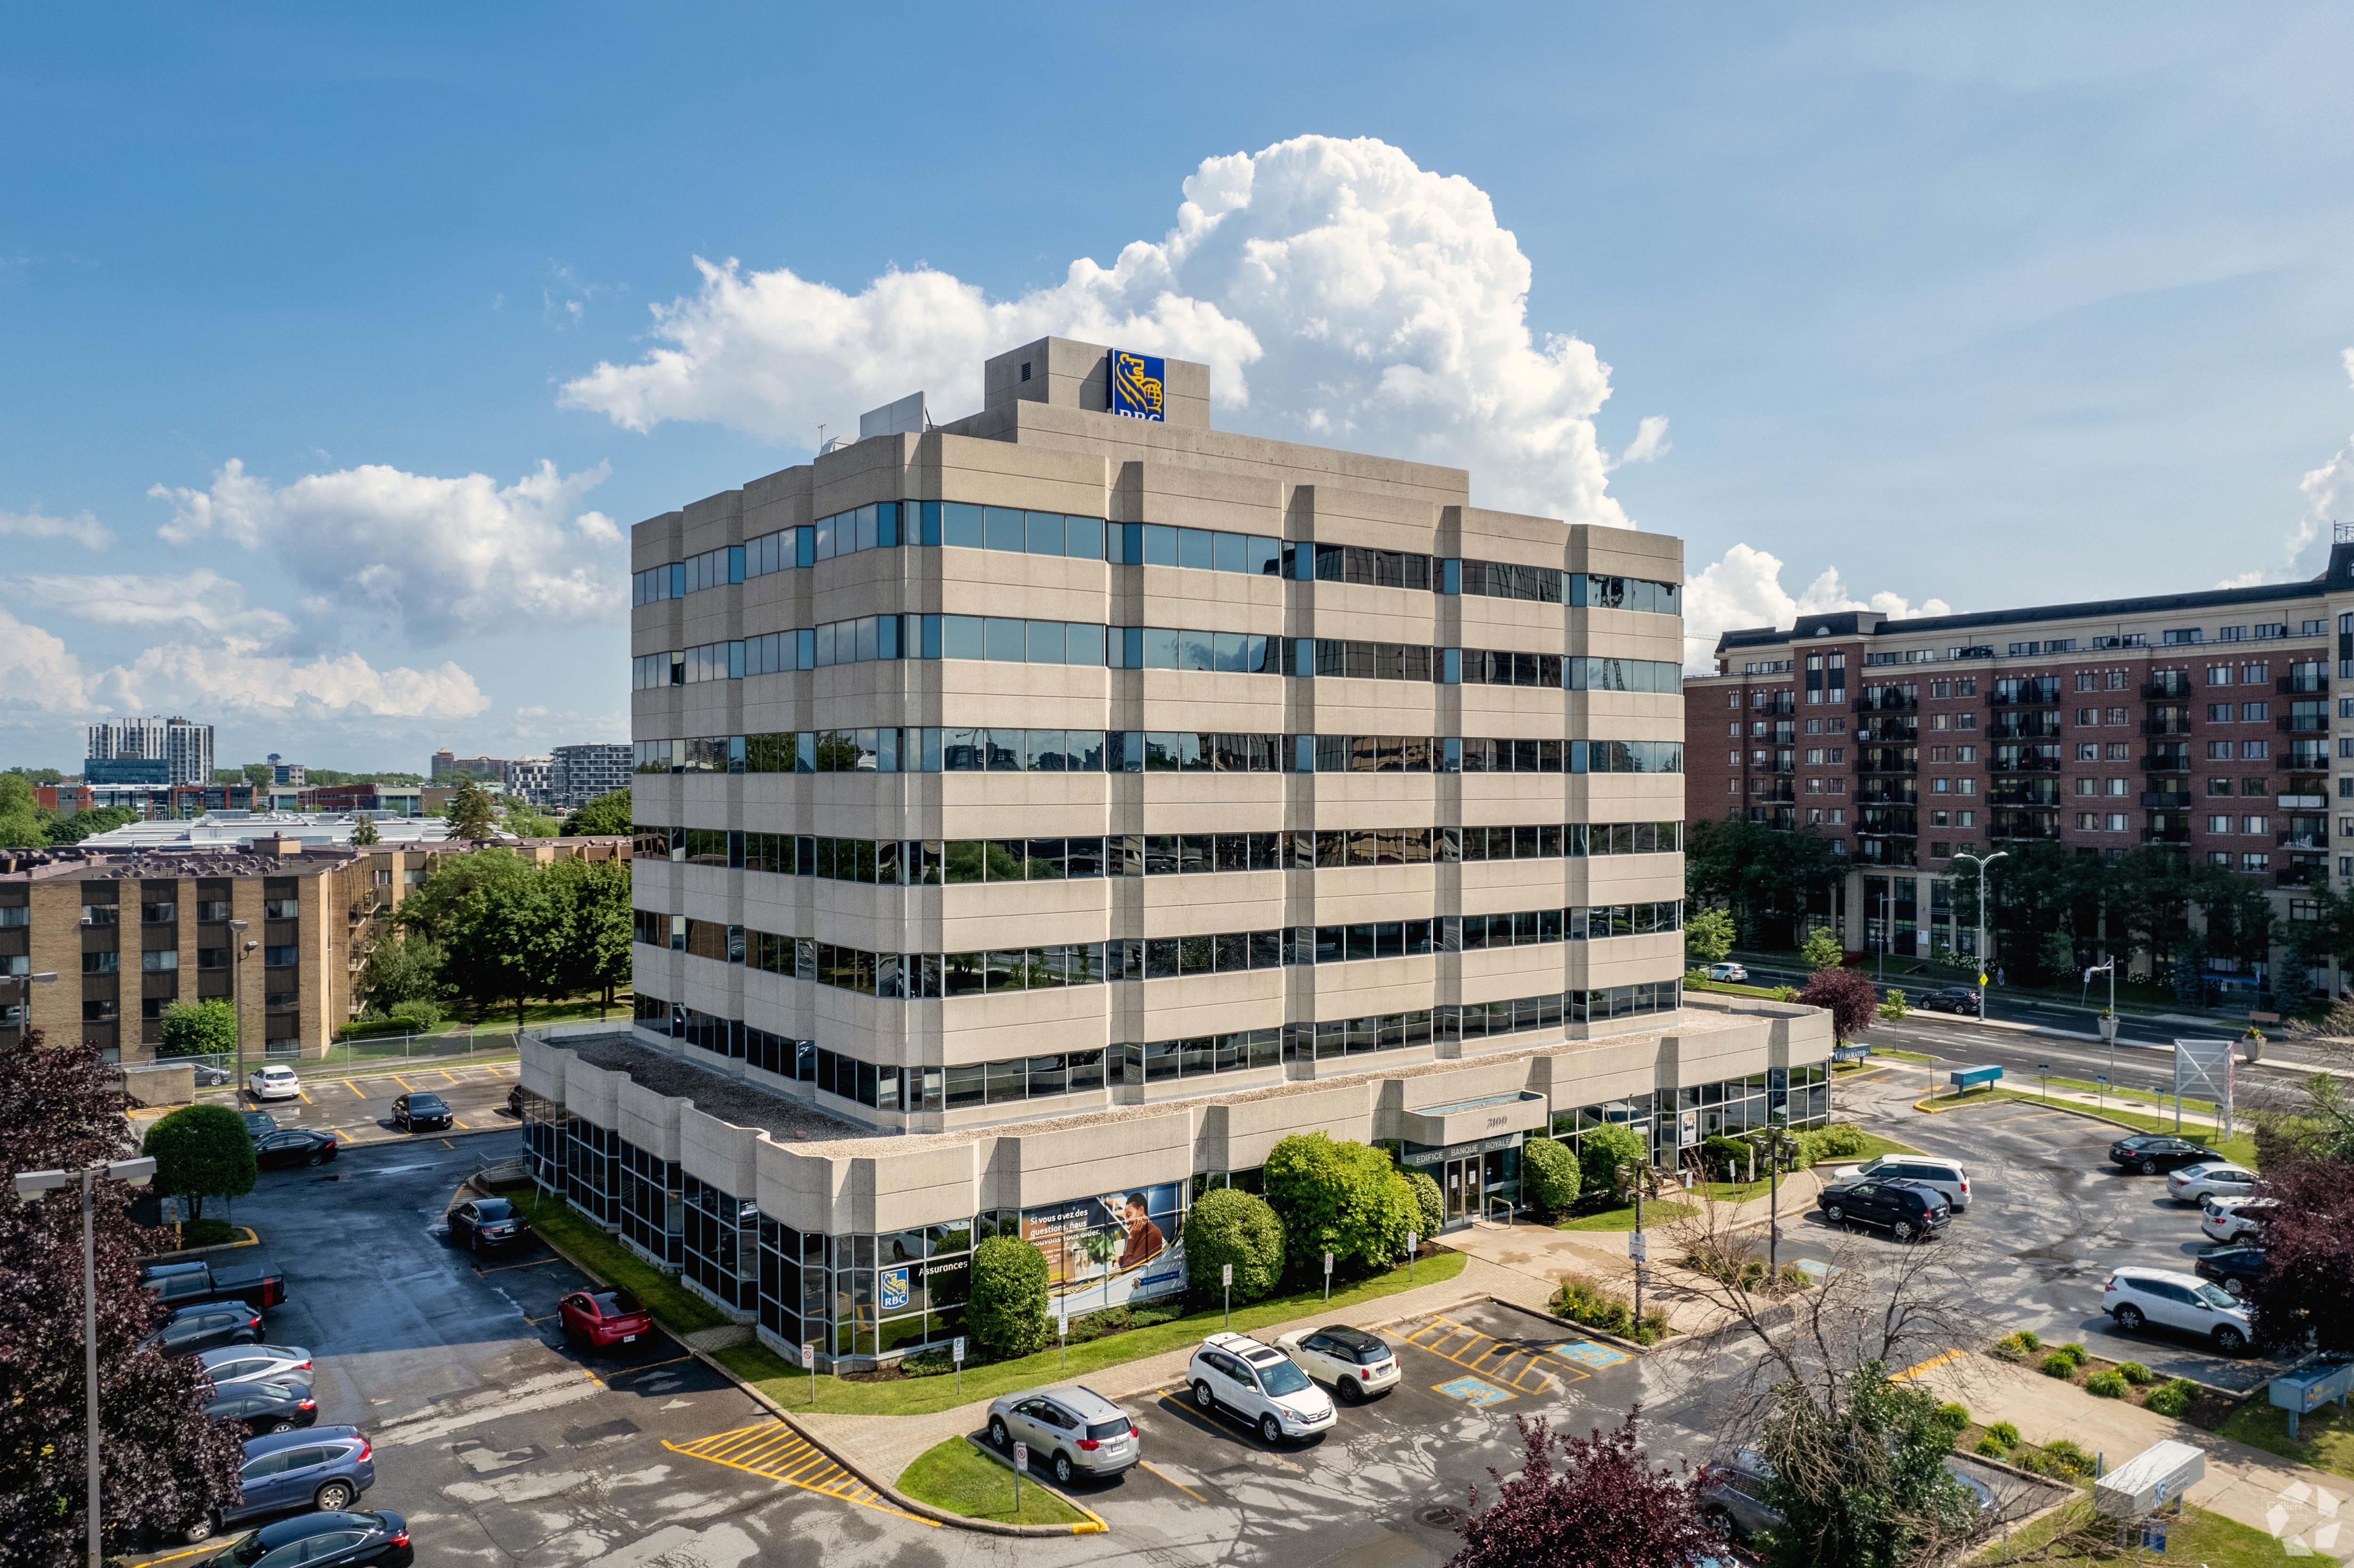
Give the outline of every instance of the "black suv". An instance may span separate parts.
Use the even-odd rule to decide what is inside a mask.
[[[2264,1247],[2235,1245],[2211,1250],[2194,1256],[2192,1267],[2197,1277],[2213,1281],[2234,1298],[2243,1297],[2265,1266],[2268,1255]]]
[[[150,1339],[166,1356],[194,1354],[235,1344],[252,1344],[259,1340],[263,1319],[260,1313],[241,1300],[203,1303],[178,1309]]]
[[[1882,1180],[1865,1177],[1825,1188],[1819,1195],[1818,1208],[1833,1225],[1861,1223],[1888,1228],[1898,1240],[1910,1240],[1942,1231],[1951,1221],[1952,1208],[1943,1193],[1923,1183],[1906,1179]]]
[[[1914,1005],[1923,1010],[1947,1012],[1976,1017],[1980,1010],[1978,994],[1974,991],[1960,987],[1949,987],[1932,991],[1921,996]]]
[[[2148,1175],[2190,1164],[2221,1161],[2226,1158],[2210,1148],[2178,1137],[2158,1134],[2138,1134],[2117,1140],[2110,1148],[2107,1158],[2124,1169]]]
[[[390,1118],[396,1125],[409,1132],[449,1128],[452,1124],[452,1114],[445,1102],[433,1093],[419,1091],[401,1095],[394,1101]]]

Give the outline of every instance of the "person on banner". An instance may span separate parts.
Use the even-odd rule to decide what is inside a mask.
[[[1117,1266],[1122,1273],[1140,1266],[1164,1250],[1166,1243],[1163,1234],[1147,1214],[1147,1198],[1141,1192],[1132,1192],[1127,1196],[1122,1220],[1127,1232],[1127,1242]]]

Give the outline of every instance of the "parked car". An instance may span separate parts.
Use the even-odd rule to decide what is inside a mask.
[[[268,1525],[240,1539],[207,1561],[203,1568],[256,1568],[266,1562],[272,1568],[291,1568],[298,1563],[306,1568],[407,1568],[415,1559],[406,1519],[398,1513],[377,1510],[353,1512],[324,1511],[310,1513]]]
[[[309,1387],[313,1380],[313,1361],[310,1351],[302,1348],[256,1343],[217,1349],[201,1352],[198,1358],[217,1389],[225,1390],[233,1383],[254,1382],[281,1382]]]
[[[2211,1149],[2180,1138],[2159,1134],[2137,1134],[2115,1141],[2109,1150],[2109,1159],[2123,1168],[2148,1175],[2193,1164],[2223,1162],[2223,1157]]]
[[[1980,998],[1976,991],[1963,987],[1946,987],[1927,991],[1919,997],[1913,1004],[1923,1011],[1946,1012],[1974,1017],[1980,1013]]]
[[[1707,979],[1712,981],[1734,983],[1746,982],[1748,975],[1744,966],[1734,962],[1720,962],[1708,966],[1704,972]]]
[[[2243,1297],[2265,1266],[2268,1254],[2260,1246],[2238,1245],[2211,1249],[2193,1258],[2193,1272],[2201,1278],[2211,1281],[2235,1298]]]
[[[299,1078],[292,1068],[281,1065],[269,1065],[257,1068],[249,1075],[248,1091],[258,1101],[301,1097],[302,1087]]]
[[[447,1217],[449,1239],[478,1252],[484,1248],[515,1245],[529,1237],[530,1225],[507,1198],[487,1198],[466,1202],[451,1210]]]
[[[448,1128],[453,1125],[453,1116],[448,1106],[434,1094],[428,1092],[412,1092],[401,1095],[393,1102],[391,1118],[396,1125],[409,1132]]]
[[[2168,1180],[2168,1197],[2179,1204],[2200,1203],[2209,1197],[2243,1197],[2252,1195],[2257,1173],[2246,1168],[2227,1161],[2184,1166],[2171,1173]]]
[[[1263,1441],[1272,1446],[1286,1437],[1305,1437],[1329,1429],[1338,1421],[1334,1403],[1281,1351],[1243,1334],[1223,1332],[1209,1335],[1193,1355],[1187,1374],[1197,1405],[1206,1411],[1222,1407],[1257,1428]]]
[[[2279,1205],[2275,1198],[2210,1198],[2203,1202],[2200,1229],[2211,1241],[2229,1245],[2257,1236],[2271,1212]]]
[[[1957,1214],[1968,1208],[1972,1192],[1966,1169],[1952,1160],[1918,1155],[1892,1153],[1875,1157],[1857,1165],[1839,1168],[1833,1173],[1833,1182],[1848,1182],[1859,1180],[1904,1180],[1932,1188],[1942,1193]]]
[[[255,1142],[256,1163],[264,1169],[300,1165],[314,1167],[336,1159],[339,1145],[335,1136],[319,1129],[297,1127],[285,1128],[265,1134]]]
[[[355,1427],[331,1426],[251,1438],[245,1444],[237,1495],[231,1502],[184,1528],[181,1538],[192,1544],[206,1541],[228,1525],[295,1510],[336,1512],[348,1509],[374,1481],[371,1445]]]
[[[194,1085],[199,1087],[221,1086],[229,1084],[232,1075],[228,1070],[202,1060],[190,1063]]]
[[[166,1356],[192,1354],[232,1345],[258,1342],[263,1320],[260,1313],[242,1301],[201,1303],[176,1310],[149,1339]]]
[[[308,1385],[287,1383],[240,1383],[217,1390],[203,1407],[205,1415],[242,1425],[251,1436],[288,1432],[311,1425],[316,1421],[316,1403]]]
[[[164,1305],[177,1307],[201,1302],[239,1300],[263,1311],[287,1300],[284,1276],[268,1261],[213,1264],[196,1260],[143,1265],[140,1271],[142,1286]]]
[[[600,1291],[578,1291],[562,1298],[558,1307],[563,1331],[567,1339],[599,1350],[631,1342],[652,1332],[652,1317],[630,1291],[618,1289]]]
[[[1341,1403],[1353,1404],[1373,1394],[1394,1388],[1402,1372],[1394,1351],[1378,1336],[1344,1325],[1331,1325],[1313,1330],[1298,1331],[1279,1337],[1276,1344],[1303,1371],[1318,1382],[1330,1384]]]
[[[2133,1333],[2148,1325],[2173,1329],[2211,1340],[2220,1351],[2236,1354],[2249,1343],[2250,1323],[2246,1311],[2230,1293],[2190,1274],[2155,1268],[2127,1267],[2115,1270],[2104,1286],[2104,1307],[2120,1331]]]
[[[1115,1404],[1086,1387],[1064,1387],[1005,1395],[991,1403],[987,1425],[991,1441],[1010,1456],[1013,1441],[1026,1443],[1031,1465],[1049,1467],[1058,1483],[1066,1484],[1081,1474],[1098,1479],[1109,1478],[1137,1463],[1140,1457],[1140,1435],[1133,1420]]]
[[[1942,1231],[1950,1222],[1954,1209],[1944,1194],[1934,1188],[1908,1180],[1866,1178],[1825,1187],[1818,1196],[1818,1208],[1833,1225],[1862,1224],[1886,1227],[1899,1240],[1908,1241]]]
[[[519,1083],[511,1086],[505,1100],[505,1111],[510,1115],[521,1120],[523,1091]]]
[[[257,1140],[278,1129],[280,1125],[276,1119],[267,1112],[257,1108],[246,1108],[239,1113],[249,1137]]]

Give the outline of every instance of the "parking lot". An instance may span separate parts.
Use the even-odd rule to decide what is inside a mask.
[[[2103,1284],[2112,1268],[2128,1265],[2190,1271],[2193,1257],[2211,1245],[2199,1231],[2199,1211],[2166,1200],[2166,1177],[2126,1174],[2107,1161],[2106,1150],[2124,1130],[2068,1112],[2021,1102],[2006,1102],[1930,1117],[1908,1110],[1927,1082],[1919,1075],[1899,1075],[1884,1084],[1853,1086],[1857,1105],[1882,1113],[1876,1128],[1925,1150],[1961,1160],[1972,1179],[1973,1202],[1935,1245],[1965,1253],[1995,1333],[2024,1327],[2051,1340],[2080,1340],[2104,1359],[2140,1361],[2163,1374],[2184,1376],[2236,1392],[2253,1390],[2279,1369],[2260,1357],[2224,1357],[2190,1340],[2155,1330],[2130,1337],[2118,1332],[2101,1308]]]
[[[424,1065],[397,1074],[345,1075],[297,1067],[302,1093],[296,1098],[258,1102],[226,1086],[198,1091],[198,1102],[263,1109],[281,1125],[307,1127],[334,1133],[345,1149],[382,1142],[432,1142],[449,1148],[445,1133],[408,1134],[390,1121],[392,1102],[402,1093],[431,1092],[452,1108],[452,1135],[516,1128],[518,1120],[505,1110],[506,1097],[518,1078],[516,1063],[443,1067]]]

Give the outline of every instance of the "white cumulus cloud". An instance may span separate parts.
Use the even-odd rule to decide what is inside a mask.
[[[80,712],[90,704],[90,685],[76,657],[60,639],[42,629],[18,620],[0,609],[0,723],[37,715]]]
[[[1793,596],[1780,582],[1785,562],[1772,555],[1741,543],[1729,548],[1722,558],[1686,578],[1684,608],[1685,663],[1689,668],[1712,668],[1717,639],[1724,630],[1768,626],[1788,630],[1800,616],[1843,610],[1876,610],[1892,620],[1954,614],[1946,601],[1932,597],[1916,604],[1892,591],[1880,591],[1862,600],[1850,596],[1837,568],[1827,567],[1800,592]]]
[[[179,576],[124,574],[76,575],[30,575],[17,580],[15,590],[51,609],[100,624],[128,627],[175,627],[217,636],[271,641],[292,631],[294,622],[273,609],[247,606],[242,586],[205,567]]]
[[[1668,437],[1669,419],[1660,416],[1646,416],[1639,422],[1637,436],[1619,455],[1614,466],[1646,463],[1667,454],[1672,448]]]
[[[366,717],[376,719],[445,719],[471,717],[486,710],[490,702],[467,672],[451,661],[423,671],[405,666],[377,670],[356,652],[302,660],[262,652],[235,641],[212,645],[179,642],[146,649],[127,664],[110,668],[96,681],[111,708],[122,712],[149,712],[165,708],[320,721]]]
[[[505,487],[480,472],[452,479],[418,474],[378,463],[303,477],[282,486],[247,472],[240,460],[230,460],[205,490],[154,485],[148,493],[171,503],[174,514],[158,531],[168,543],[186,545],[217,537],[254,550],[265,546],[290,569],[311,600],[383,616],[422,638],[514,628],[520,624],[612,620],[626,603],[623,568],[612,556],[620,531],[603,513],[580,511],[581,498],[609,475],[608,464],[566,475],[544,461],[535,471]]]
[[[2325,463],[2305,472],[2298,484],[2303,505],[2285,543],[2281,567],[2274,568],[2256,568],[2228,576],[2215,584],[2219,589],[2254,586],[2266,581],[2288,581],[2317,575],[2324,567],[2335,524],[2354,522],[2354,436]],[[2341,362],[2350,385],[2354,385],[2354,346],[2341,351]]]
[[[1159,241],[1131,240],[1108,268],[1081,257],[1056,284],[1005,301],[933,267],[890,270],[852,292],[779,269],[696,260],[701,289],[652,310],[653,348],[634,364],[604,363],[563,387],[562,401],[641,431],[665,420],[704,420],[805,446],[821,420],[841,428],[856,413],[922,387],[941,418],[978,409],[981,359],[1042,335],[1058,334],[1209,363],[1222,421],[1271,435],[1467,467],[1480,504],[1624,525],[1592,420],[1609,393],[1608,369],[1582,340],[1532,331],[1527,314],[1532,266],[1483,191],[1465,178],[1435,174],[1381,141],[1304,136],[1251,153],[1207,158],[1185,182],[1173,223]],[[1643,455],[1664,451],[1664,420]]]
[[[18,513],[0,510],[0,538],[48,539],[66,538],[94,551],[105,549],[111,543],[112,534],[86,509],[67,519],[37,512]]]

